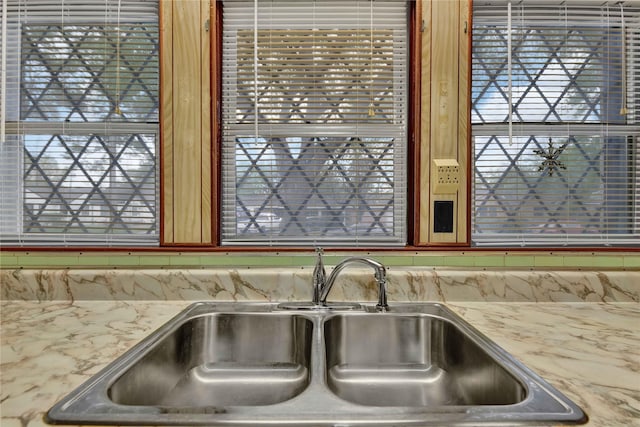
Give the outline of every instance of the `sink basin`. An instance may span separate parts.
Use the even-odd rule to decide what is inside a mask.
[[[54,424],[254,426],[433,426],[578,424],[586,421],[586,416],[580,408],[448,309],[440,304],[392,304],[387,312],[377,313],[374,305],[362,304],[359,309],[281,309],[270,303],[211,303],[191,305],[51,408],[45,420]]]
[[[312,323],[307,319],[297,316],[228,313],[204,315],[187,320],[156,343],[152,349],[131,365],[108,389],[109,397],[115,404],[169,407],[252,406],[271,405],[290,399],[306,388],[309,382],[309,369]]]
[[[496,360],[452,323],[439,317],[424,315],[390,315],[367,314],[359,316],[338,315],[325,322],[327,380],[328,386],[337,396],[357,404],[371,406],[417,406],[421,407],[451,405],[512,405],[523,401],[526,396],[526,388]]]

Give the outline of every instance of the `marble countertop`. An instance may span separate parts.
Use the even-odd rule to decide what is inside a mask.
[[[640,304],[636,302],[624,303],[584,303],[454,302],[447,305],[582,407],[590,417],[589,426],[640,426]],[[47,302],[7,300],[1,302],[0,399],[0,426],[5,427],[32,427],[45,425],[42,415],[57,401],[189,304],[185,301],[103,301]]]

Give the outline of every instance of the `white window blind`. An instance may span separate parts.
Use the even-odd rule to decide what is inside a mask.
[[[0,240],[3,244],[22,245],[125,245],[158,244],[156,145],[158,140],[158,1],[144,0],[2,0],[3,6],[1,50],[3,61],[1,80],[2,96],[0,155]]]
[[[407,166],[408,14],[406,2],[349,0],[344,1],[306,0],[301,1],[263,0],[253,2],[226,0],[223,7],[223,207],[222,244],[265,244],[406,245]]]
[[[510,4],[506,1],[474,2],[472,105],[472,125],[474,154],[473,215],[473,242],[478,245],[567,246],[590,245],[638,245],[640,241],[640,173],[638,156],[640,144],[640,7],[637,2],[541,1],[529,0]]]

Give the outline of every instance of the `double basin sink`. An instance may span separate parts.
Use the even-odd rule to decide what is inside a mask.
[[[47,414],[47,422],[63,424],[166,425],[253,426],[259,425],[356,426],[482,425],[577,424],[586,422],[586,416],[580,408],[443,305],[432,303],[391,305],[385,312],[378,312],[374,306],[362,305],[352,310],[330,309],[284,309],[272,303],[211,303],[191,305],[53,407]]]

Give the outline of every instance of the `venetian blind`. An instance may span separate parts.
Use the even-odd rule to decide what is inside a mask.
[[[3,0],[2,57],[2,138],[0,145],[0,234],[3,244],[32,245],[119,245],[158,244],[156,148],[158,139],[158,0],[40,0]]]
[[[407,68],[408,24],[407,3],[398,1],[280,1],[229,1],[223,3],[223,200],[222,240],[224,244],[291,244],[400,245],[406,243]]]
[[[474,3],[472,107],[472,122],[474,157],[473,218],[473,241],[479,245],[637,245],[640,237],[640,171],[638,167],[638,152],[640,147],[640,8],[636,2],[536,1]]]

